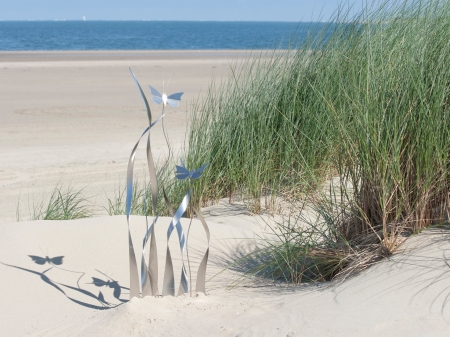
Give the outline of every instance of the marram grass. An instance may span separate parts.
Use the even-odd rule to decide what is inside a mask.
[[[252,55],[246,60],[231,66],[232,75],[228,81],[212,83],[206,95],[194,108],[186,155],[188,167],[196,167],[204,163],[210,163],[201,180],[196,184],[193,199],[202,205],[226,197],[232,201],[234,195],[239,194],[249,201],[249,207],[256,213],[263,211],[262,198],[296,200],[301,196],[318,217],[314,222],[295,213],[281,222],[261,242],[261,248],[252,254],[240,258],[233,264],[247,266],[247,276],[256,275],[298,283],[306,281],[323,281],[345,276],[368,266],[394,251],[406,236],[429,226],[449,222],[450,155],[450,2],[433,0],[380,3],[377,7],[366,8],[358,15],[350,17],[346,12],[338,12],[332,21],[297,49]],[[36,219],[66,219],[93,215],[78,192],[55,189],[48,205],[38,204],[32,216]],[[151,214],[151,205],[145,183],[134,189],[133,214]],[[107,208],[108,214],[124,214],[123,192],[119,190]],[[181,200],[183,188],[180,184],[166,185],[170,200]],[[163,170],[159,177],[160,181],[170,181],[170,170]],[[335,176],[327,194],[322,191],[329,176]]]
[[[31,220],[71,220],[91,217],[95,215],[94,207],[87,198],[83,196],[82,189],[78,189],[73,185],[65,186],[61,183],[56,185],[48,198],[42,197],[37,203],[33,200],[31,208],[29,203],[30,216]],[[18,221],[20,218],[19,209],[18,207],[17,214]]]
[[[266,257],[249,274],[263,274],[297,283],[301,280],[326,280],[366,266],[396,249],[406,236],[434,224],[441,224],[449,220],[450,152],[450,2],[434,0],[428,1],[391,1],[364,8],[360,14],[351,17],[345,12],[338,12],[332,22],[298,49],[251,56],[244,63],[233,66],[231,79],[219,84],[213,83],[193,118],[189,142],[189,162],[211,162],[198,191],[203,202],[220,199],[238,192],[252,199],[255,211],[261,211],[260,200],[266,190],[275,195],[304,195],[319,216],[317,223],[293,227],[287,222],[280,224],[275,240],[265,238],[265,246],[260,253]],[[327,175],[337,178],[329,193],[321,192]]]

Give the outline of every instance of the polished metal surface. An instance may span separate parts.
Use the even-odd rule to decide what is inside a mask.
[[[158,217],[157,211],[158,193],[157,176],[151,148],[150,130],[158,121],[164,117],[164,107],[168,104],[173,107],[178,106],[180,100],[183,93],[177,93],[167,96],[164,92],[162,95],[154,88],[150,86],[153,101],[158,104],[163,103],[162,115],[156,121],[152,122],[152,115],[148,101],[136,77],[130,68],[131,74],[146,108],[149,124],[133,148],[129,159],[127,171],[126,215],[128,227],[130,276],[130,298],[142,296],[159,296],[158,281],[158,269],[155,228]],[[133,173],[136,150],[141,140],[148,132],[146,150],[150,181],[150,188],[152,203],[152,211],[153,221],[149,227],[147,212],[145,209],[147,229],[142,242],[142,251],[140,267],[140,277],[130,230],[130,218],[133,199]],[[189,187],[176,212],[168,199],[163,186],[163,194],[166,205],[172,217],[167,232],[167,238],[166,259],[162,293],[163,296],[175,296],[175,281],[172,258],[169,246],[169,242],[172,232],[176,228],[182,261],[180,283],[177,296],[188,293],[189,289],[189,283],[185,266],[184,253],[187,248],[187,243],[180,220],[187,209],[191,195],[191,181],[200,178],[204,169],[210,164],[206,164],[196,170],[189,171],[181,158],[181,166],[176,165],[176,177],[180,180],[188,179]],[[192,205],[192,209],[202,224],[206,234],[208,246],[200,264],[197,274],[196,291],[205,293],[205,286],[206,270],[209,253],[210,234],[209,229],[202,215]],[[150,242],[148,264],[146,258],[146,248],[150,238]],[[163,124],[163,131],[170,151],[170,147]],[[168,159],[163,167],[168,164]],[[146,205],[147,196],[144,205]]]
[[[140,297],[140,287],[142,287],[142,296],[155,295],[159,294],[157,282],[158,278],[158,271],[155,235],[153,229],[156,222],[157,186],[156,172],[151,151],[150,136],[150,130],[164,115],[152,123],[152,117],[150,108],[148,102],[136,77],[130,67],[130,72],[137,87],[146,108],[149,123],[149,127],[145,130],[137,142],[133,149],[128,163],[127,176],[127,186],[126,213],[128,226],[129,246],[130,280],[130,299],[136,297]],[[130,219],[133,191],[133,172],[136,150],[142,138],[148,131],[147,144],[147,160],[149,169],[152,198],[152,211],[154,218],[153,224],[147,228],[147,232],[144,238],[143,247],[143,251],[141,259],[141,276],[140,280],[133,243],[131,238],[130,225]],[[145,250],[145,246],[150,235],[151,237],[149,255],[149,264],[147,267],[144,254]]]
[[[202,292],[206,294],[205,280],[206,276],[206,270],[208,259],[209,253],[210,233],[209,228],[206,222],[201,214],[196,208],[192,206],[192,208],[194,212],[202,224],[206,234],[207,238],[207,249],[201,262],[198,269],[196,281],[196,292]]]
[[[157,104],[161,104],[162,102],[164,107],[168,104],[172,107],[177,107],[179,104],[178,100],[179,101],[181,100],[181,96],[185,93],[181,92],[180,92],[169,95],[159,93],[159,91],[150,85],[149,85],[152,95],[152,100]]]
[[[165,296],[169,295],[171,296],[175,296],[175,287],[173,267],[169,245],[169,239],[174,229],[177,230],[180,248],[182,263],[181,277],[179,290],[177,296],[188,292],[189,286],[187,275],[184,262],[185,238],[182,226],[181,225],[180,220],[187,208],[190,198],[190,190],[188,190],[176,212],[173,216],[167,232],[167,247],[166,262],[162,295]],[[173,211],[173,208],[165,195],[165,200],[168,208]]]
[[[197,170],[189,171],[186,167],[182,159],[180,157],[181,165],[181,166],[176,165],[176,175],[177,179],[182,180],[186,179],[193,180],[200,178],[203,171],[209,164],[209,163],[202,166],[198,169]]]

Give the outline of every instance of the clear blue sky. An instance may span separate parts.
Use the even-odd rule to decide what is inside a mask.
[[[53,20],[58,19],[81,20],[84,15],[87,20],[201,20],[240,21],[317,21],[321,18],[325,22],[338,7],[341,2],[346,4],[347,0],[212,0],[75,0],[0,0],[0,20]],[[355,0],[354,10],[360,9],[363,0]]]

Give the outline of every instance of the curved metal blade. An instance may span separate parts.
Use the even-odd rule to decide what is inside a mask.
[[[150,108],[148,102],[144,93],[137,79],[131,69],[130,67],[129,69],[135,83],[137,86],[146,109],[149,121],[149,125],[153,124],[152,123],[152,117]]]
[[[130,268],[130,300],[134,297],[140,297],[140,288],[139,273],[137,265],[136,257],[130,231],[130,221],[131,211],[133,192],[133,176],[134,162],[137,148],[142,138],[163,116],[161,116],[148,127],[144,131],[136,143],[132,150],[129,160],[127,170],[127,182],[126,205],[126,215],[128,227],[129,264]]]
[[[196,287],[196,292],[202,292],[206,294],[205,280],[206,276],[206,270],[208,259],[209,253],[210,233],[209,228],[206,222],[200,212],[198,212],[196,208],[192,206],[192,208],[194,212],[195,213],[202,224],[206,234],[207,238],[207,244],[208,246],[203,258],[199,266],[197,274]]]
[[[145,260],[145,248],[147,243],[150,236],[154,239],[155,235],[154,234],[154,228],[156,224],[158,217],[155,217],[152,224],[148,229],[145,235],[143,240],[143,244],[141,260],[141,277],[142,297],[149,296],[153,295],[154,296],[158,295],[157,279],[155,279],[155,275],[150,272],[150,269]],[[151,252],[149,256],[152,256]],[[151,260],[149,264],[151,264]]]
[[[169,240],[171,235],[174,229],[178,230],[177,231],[180,247],[182,262],[182,273],[180,283],[180,289],[178,295],[180,294],[180,291],[187,292],[189,287],[184,262],[185,237],[183,231],[180,221],[182,216],[186,210],[189,203],[190,197],[190,190],[189,188],[181,203],[174,215],[169,226],[167,233],[167,250],[165,272],[164,280],[163,285],[163,295],[170,295],[174,296],[174,278],[172,262],[168,260],[169,255],[170,257]],[[165,198],[167,203],[169,201]]]
[[[133,191],[133,172],[136,150],[142,138],[148,131],[150,128],[149,126],[143,133],[133,148],[129,159],[127,171],[127,184],[126,207],[126,215],[128,227],[129,256],[130,276],[130,300],[134,297],[140,297],[140,288],[139,275],[134,248],[131,236],[130,227],[130,217],[132,201]]]
[[[167,245],[166,253],[166,257],[165,270],[163,287],[162,296],[175,296],[175,287],[173,267],[172,260],[169,247]],[[174,209],[167,196],[163,186],[163,194],[166,205],[172,217],[174,217],[175,213]]]

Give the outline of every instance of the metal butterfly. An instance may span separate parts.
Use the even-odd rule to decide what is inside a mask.
[[[200,178],[201,176],[202,171],[209,165],[209,163],[204,165],[198,169],[193,171],[189,171],[186,167],[184,163],[180,157],[181,165],[183,166],[180,166],[176,165],[176,176],[179,180],[190,179],[194,180]]]
[[[49,258],[47,255],[45,258],[37,256],[32,255],[28,255],[36,264],[43,265],[46,263],[52,264],[55,265],[61,265],[63,262],[63,257],[65,256],[58,256],[53,258]]]
[[[181,92],[175,93],[170,95],[164,94],[166,93],[161,94],[153,87],[149,85],[152,95],[152,100],[157,104],[161,104],[162,102],[165,107],[168,103],[171,107],[176,107],[180,104],[177,102],[181,100],[181,96],[185,93]]]

